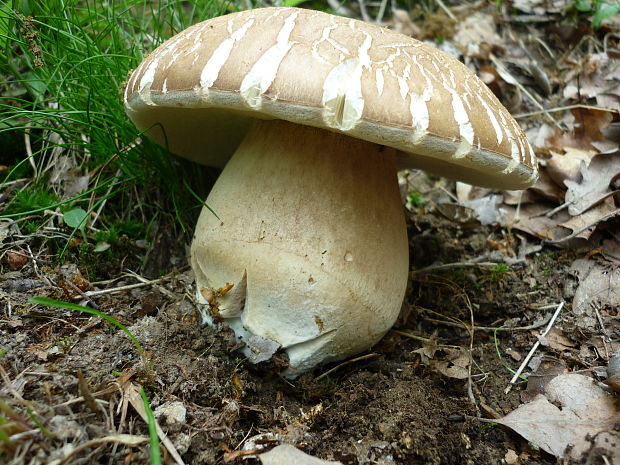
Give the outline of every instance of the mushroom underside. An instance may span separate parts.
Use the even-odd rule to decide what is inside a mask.
[[[403,211],[396,178],[396,150],[336,133],[277,120],[255,122],[216,182],[206,202],[216,215],[204,207],[197,225],[191,251],[192,267],[195,273],[198,299],[209,306],[211,319],[225,321],[246,344],[246,353],[257,362],[265,358],[261,351],[274,351],[280,347],[287,352],[290,367],[285,374],[295,376],[321,363],[341,359],[369,348],[387,332],[398,316],[406,288],[408,267],[408,245]]]

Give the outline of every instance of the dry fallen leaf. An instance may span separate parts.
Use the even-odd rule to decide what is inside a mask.
[[[527,389],[521,392],[520,397],[522,402],[530,402],[538,395],[543,394],[548,383],[557,376],[566,372],[566,365],[560,360],[546,356],[542,356],[536,370],[528,376]],[[552,332],[550,331],[547,336]]]
[[[572,230],[572,235],[579,238],[588,239],[594,231],[599,223],[607,221],[617,216],[620,216],[620,209],[616,208],[612,197],[607,197],[600,203],[577,216],[574,216],[568,220],[558,224],[568,229]]]
[[[548,384],[545,390],[545,395],[538,394],[532,402],[524,404],[503,418],[495,421],[512,429],[534,444],[559,458],[563,458],[567,454],[570,458],[577,460],[592,447],[590,439],[602,433],[613,434],[614,425],[618,420],[617,399],[594,382],[591,378],[573,373],[555,377]],[[617,463],[615,459],[620,459],[620,438],[616,435],[615,439],[607,444],[607,449],[599,452],[603,454],[611,461],[607,463]]]
[[[442,350],[446,352],[448,356],[443,360],[432,360],[430,364],[433,368],[445,376],[457,379],[465,379],[469,376],[470,355],[468,351],[460,348],[443,348]]]
[[[23,250],[19,249],[13,251],[9,251],[7,254],[7,260],[10,268],[14,271],[18,271],[22,269],[29,261],[28,257]]]
[[[562,203],[565,195],[565,189],[559,184],[557,184],[546,170],[541,170],[539,173],[539,177],[535,185],[528,189],[526,192],[533,192],[543,198],[560,204]]]
[[[620,60],[615,59],[610,57],[609,53],[599,53],[590,55],[586,58],[582,66],[583,72],[575,76],[574,80],[567,84],[564,89],[564,99],[581,100],[584,98],[595,98],[598,106],[613,109],[620,111]]]
[[[258,455],[263,465],[289,465],[293,464],[298,465],[342,465],[342,462],[336,461],[328,461],[319,459],[303,452],[291,445],[285,444],[278,446],[268,452]]]
[[[566,201],[572,203],[569,207],[569,213],[574,216],[578,215],[600,202],[611,194],[610,185],[613,179],[620,176],[620,153],[602,154],[593,157],[590,163],[586,168],[585,164],[581,166],[582,180],[580,183],[568,180],[564,182],[568,188],[565,199]]]
[[[569,216],[565,209],[557,213],[551,218],[544,214],[554,207],[541,202],[530,204],[522,205],[517,216],[517,209],[509,206],[502,206],[500,210],[502,214],[502,225],[509,225],[513,228],[527,233],[538,238],[550,241],[568,235],[566,229],[559,226],[559,223],[569,220]]]
[[[567,127],[567,130],[561,130],[556,127],[551,128],[539,129],[537,141],[542,134],[546,135],[543,146],[552,147],[558,150],[578,149],[580,150],[609,153],[618,149],[618,143],[607,138],[608,129],[613,120],[613,114],[609,111],[580,107],[573,109],[562,117],[562,124]]]
[[[620,264],[620,241],[618,240],[606,239],[602,244],[602,248],[601,252],[604,258],[608,261],[616,264]]]
[[[123,393],[131,405],[143,420],[148,424],[148,418],[142,398],[138,387],[129,380],[124,386]],[[174,445],[166,435],[156,420],[155,425],[158,437],[173,458],[176,463],[180,465],[185,465],[180,455],[177,451]]]
[[[498,194],[493,194],[485,197],[475,199],[463,202],[463,205],[470,208],[474,211],[476,219],[483,225],[488,225],[497,223],[499,220],[499,214],[498,205],[500,205],[502,200],[502,196]]]
[[[546,335],[544,339],[543,345],[547,345],[552,348],[556,350],[562,351],[574,348],[575,344],[567,338],[561,330],[557,328],[552,328]]]
[[[583,161],[588,166],[591,159],[595,153],[592,151],[587,151],[575,148],[566,147],[565,153],[561,153],[551,150],[551,158],[547,161],[546,172],[557,185],[564,185],[564,180],[569,180],[577,183],[581,181],[582,177],[581,172],[581,165]]]
[[[613,266],[603,266],[592,260],[586,259],[579,259],[574,261],[571,267],[571,271],[579,276],[579,285],[574,295],[572,307],[572,312],[576,315],[580,317],[578,322],[581,327],[594,329],[598,325],[593,307],[594,306],[603,310],[607,308],[612,309],[620,308],[620,268]]]
[[[469,372],[468,368],[470,363],[470,356],[468,351],[460,348],[440,347],[432,343],[426,343],[420,348],[414,351],[420,355],[423,364],[432,368],[447,377],[458,379],[464,379],[468,377]],[[442,352],[446,354],[443,358],[438,358],[437,355]]]
[[[391,24],[391,29],[399,33],[418,39],[422,39],[422,33],[420,29],[411,19],[409,12],[405,10],[401,9],[394,9]]]
[[[475,12],[465,18],[457,24],[455,34],[452,39],[467,56],[478,57],[485,54],[483,44],[496,47],[505,45],[503,39],[497,34],[495,20],[492,15],[480,12]]]

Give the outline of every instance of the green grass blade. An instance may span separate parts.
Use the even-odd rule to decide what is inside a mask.
[[[144,359],[145,354],[140,343],[135,336],[131,333],[127,327],[114,318],[98,310],[80,305],[44,297],[33,297],[28,300],[32,303],[52,307],[60,308],[68,310],[73,310],[94,315],[100,317],[112,325],[117,327],[127,334],[135,346],[141,357]]]
[[[157,432],[155,420],[153,413],[150,407],[149,401],[147,397],[143,387],[141,385],[140,391],[143,403],[148,420],[148,424],[150,443],[150,461],[151,465],[161,465],[160,444]]]

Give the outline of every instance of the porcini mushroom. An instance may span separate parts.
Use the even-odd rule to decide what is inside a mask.
[[[123,92],[128,116],[140,130],[178,155],[224,169],[206,201],[219,217],[204,208],[197,225],[190,254],[200,301],[209,305],[212,318],[225,320],[248,345],[248,353],[260,361],[280,346],[288,353],[292,377],[323,362],[341,359],[371,347],[396,321],[404,296],[408,272],[408,250],[405,221],[396,178],[397,168],[418,168],[474,184],[505,189],[523,189],[537,178],[537,161],[523,131],[486,86],[463,64],[431,46],[377,26],[316,11],[276,7],[239,12],[196,24],[163,43],[132,72]]]

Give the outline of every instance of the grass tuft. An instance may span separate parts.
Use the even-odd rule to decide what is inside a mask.
[[[44,297],[31,297],[28,302],[35,304],[77,311],[97,316],[101,318],[125,332],[131,340],[136,348],[146,367],[147,366],[147,362],[145,353],[140,343],[135,336],[131,333],[127,327],[114,318],[98,310],[80,305]]]
[[[134,222],[138,218],[176,217],[180,228],[192,223],[197,211],[194,195],[180,180],[193,178],[183,175],[183,164],[141,135],[125,115],[120,90],[130,70],[137,66],[144,56],[167,38],[191,24],[235,9],[232,3],[207,0],[199,6],[185,2],[170,2],[146,0],[124,0],[109,2],[90,0],[57,0],[38,2],[16,0],[0,4],[0,139],[17,148],[0,154],[0,164],[9,168],[0,183],[8,198],[0,207],[0,216],[22,217],[35,214],[50,221],[58,221],[64,212],[79,209],[88,212],[88,218],[76,228],[85,231],[108,231],[113,224]]]

